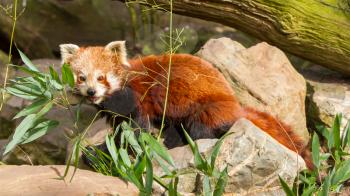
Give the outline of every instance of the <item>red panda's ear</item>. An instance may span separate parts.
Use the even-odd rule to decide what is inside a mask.
[[[121,64],[128,67],[129,65],[127,58],[127,53],[125,43],[125,41],[115,41],[111,42],[105,46],[105,50],[109,51],[107,52],[111,52],[116,55],[117,55]]]
[[[79,46],[72,44],[61,44],[60,46],[59,44],[61,56],[62,62],[62,64],[67,62],[67,60],[71,57],[79,50]]]

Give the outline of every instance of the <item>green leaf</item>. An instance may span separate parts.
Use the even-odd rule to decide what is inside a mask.
[[[331,185],[334,186],[334,185],[338,185],[350,179],[350,159],[347,159],[347,160],[341,163],[339,167],[336,171],[331,181]]]
[[[303,196],[311,196],[315,194],[313,193],[315,193],[317,189],[316,185],[312,185],[310,186],[309,186],[303,190],[302,195]]]
[[[61,84],[63,83],[61,81],[58,74],[52,66],[49,67],[50,71],[51,79],[50,81],[54,88],[58,89],[56,90],[61,90],[63,88]]]
[[[143,173],[146,167],[146,157],[145,155],[141,157],[140,158],[138,158],[142,160],[136,164],[135,167],[134,172],[135,170],[135,174],[140,181],[142,182],[142,179],[141,181]]]
[[[188,134],[182,125],[182,129],[184,133],[186,139],[193,153],[194,157],[194,163],[196,168],[202,171],[207,171],[207,166],[208,164],[204,158],[200,155],[199,150],[197,145]]]
[[[72,154],[74,155],[74,168],[73,173],[70,179],[70,183],[71,182],[78,168],[79,162],[79,157],[81,149],[80,147],[81,137],[79,137],[76,141],[74,145]]]
[[[36,85],[32,84],[15,84],[10,87],[15,88],[21,91],[29,94],[38,96],[38,97],[43,95],[43,91],[41,91],[40,87]]]
[[[171,196],[178,196],[179,194],[177,192],[177,188],[179,180],[179,177],[175,176],[177,177],[171,179],[170,183],[168,185],[168,195]]]
[[[339,114],[337,114],[334,121],[332,128],[333,135],[334,141],[334,147],[337,149],[335,150],[340,150],[341,146],[340,132],[340,128],[342,116]]]
[[[37,118],[35,114],[31,114],[27,116],[22,120],[22,121],[17,127],[15,130],[15,132],[11,141],[6,145],[4,155],[8,153],[10,151],[21,141],[23,136],[26,132],[29,129],[34,125]]]
[[[205,174],[203,181],[203,186],[204,196],[211,196],[212,191],[211,190],[210,180],[208,176],[206,175]]]
[[[14,68],[16,68],[24,73],[26,73],[32,76],[34,76],[38,78],[42,78],[41,79],[43,78],[45,74],[40,72],[34,71],[25,66],[23,66],[13,65]]]
[[[154,157],[162,169],[165,175],[172,175],[172,173],[170,169],[169,168],[169,164],[167,164],[162,158],[161,159],[159,155],[158,155],[154,156]]]
[[[58,83],[61,84],[61,81],[58,74],[55,69],[51,66],[49,66],[50,74],[53,80],[54,80]]]
[[[32,114],[40,110],[40,108],[41,108],[49,101],[46,99],[40,99],[34,102],[30,105],[21,110],[13,119],[15,119]]]
[[[322,155],[321,153],[319,157],[320,161],[321,162],[328,160],[328,158],[332,155],[329,153],[322,153]]]
[[[145,132],[141,133],[141,136],[144,141],[146,141],[151,150],[153,151],[168,163],[172,166],[175,167],[175,166],[174,162],[172,158],[169,154],[166,148],[159,143],[153,136],[148,133],[143,133]]]
[[[135,132],[129,129],[125,128],[126,126],[130,126],[125,122],[122,123],[123,134],[122,134],[124,139],[127,141],[132,148],[133,149],[135,150],[138,155],[143,153],[142,149],[138,142],[134,133]]]
[[[138,177],[136,176],[134,171],[130,168],[125,168],[124,165],[118,157],[118,153],[119,153],[116,147],[114,139],[114,136],[111,136],[107,135],[106,138],[106,142],[107,148],[112,157],[113,160],[115,165],[115,168],[120,176],[124,179],[129,181],[135,184],[140,190],[141,192],[143,189],[143,184],[141,184]],[[122,157],[126,155],[123,155],[120,157],[125,159],[127,157]],[[128,162],[127,159],[126,162]]]
[[[334,135],[333,131],[329,131],[325,126],[321,125],[317,125],[316,127],[318,131],[322,134],[322,136],[326,138],[328,149],[330,149],[331,150],[334,146]]]
[[[49,102],[36,114],[37,118],[38,118],[44,115],[52,108],[53,104],[53,102],[51,101]]]
[[[72,70],[71,70],[69,65],[65,63],[64,65],[63,63],[62,70],[62,81],[64,84],[68,84],[69,86],[73,88],[74,86],[74,76],[72,72]]]
[[[345,128],[344,128],[342,140],[342,148],[345,149],[346,147],[350,142],[350,118],[347,123]]]
[[[327,196],[329,195],[331,180],[333,173],[334,175],[334,170],[326,176],[320,188],[320,193],[319,191],[318,196]]]
[[[19,53],[22,60],[27,67],[31,70],[36,72],[40,72],[39,71],[35,65],[31,62],[27,56],[18,49],[17,49]]]
[[[220,176],[216,185],[213,195],[215,196],[219,196],[223,195],[225,189],[226,183],[227,185],[228,178],[227,165],[224,170],[220,173]]]
[[[287,196],[295,196],[295,194],[285,181],[279,176],[279,180],[282,187],[284,191]]]
[[[121,148],[120,150],[119,148],[119,155],[123,161],[126,166],[130,168],[131,166],[131,162],[128,154],[126,149]]]
[[[317,134],[318,133],[314,133],[312,141],[312,156],[313,164],[317,167],[315,168],[319,168],[320,166],[320,156],[319,158],[320,153],[320,149],[319,149],[320,147],[319,138]]]
[[[7,86],[6,90],[8,93],[21,98],[28,100],[33,100],[37,98],[38,97],[37,95],[33,95],[22,91],[16,88],[8,87]]]
[[[232,134],[232,132],[227,132],[224,136],[220,138],[221,139],[217,141],[210,155],[208,162],[210,162],[211,169],[213,170],[215,166],[215,162],[218,155],[221,147],[224,140],[228,135]]]
[[[35,125],[36,121],[50,110],[53,104],[52,102],[48,102],[37,114],[31,114],[25,117],[15,130],[15,132],[12,139],[6,146],[5,150],[4,155],[8,153],[10,151],[18,144],[22,141],[22,138],[27,131]]]
[[[115,164],[116,165],[120,164],[118,162],[118,152],[115,144],[114,137],[112,137],[108,135],[106,135],[106,145],[109,152],[110,153]]]
[[[316,183],[316,179],[317,179],[316,175],[318,175],[314,172],[306,171],[302,171],[299,176],[299,178],[301,181],[302,182],[310,186],[311,185],[317,184]]]
[[[29,131],[24,134],[23,138],[23,142],[19,143],[21,144],[25,144],[33,141],[45,135],[46,134],[55,127],[58,126],[59,123],[57,121],[51,120],[47,120],[45,121],[40,123],[33,128],[29,130]]]
[[[152,195],[152,191],[153,177],[153,168],[151,159],[146,154],[146,184],[145,182],[146,194],[148,195]]]

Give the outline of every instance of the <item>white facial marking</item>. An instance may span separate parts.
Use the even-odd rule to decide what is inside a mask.
[[[109,72],[106,77],[108,78],[106,78],[110,85],[110,88],[108,92],[110,94],[117,90],[121,89],[122,86],[120,78],[116,76],[113,72]]]

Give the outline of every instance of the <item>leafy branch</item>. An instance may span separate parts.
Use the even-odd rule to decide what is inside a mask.
[[[28,74],[30,76],[24,77],[19,77],[10,80],[10,85],[5,88],[6,92],[15,96],[31,101],[32,103],[20,111],[13,119],[24,118],[16,128],[12,137],[12,138],[5,148],[4,154],[6,154],[12,150],[18,145],[28,143],[44,135],[59,124],[57,121],[44,118],[45,114],[55,105],[62,106],[70,111],[70,104],[64,100],[68,100],[65,88],[74,86],[74,79],[73,74],[69,67],[66,63],[62,67],[62,78],[59,78],[58,74],[50,65],[50,74],[42,73],[38,69],[28,58],[28,57],[19,50],[18,51],[25,66],[19,66],[11,65]],[[62,96],[55,96],[60,94]]]

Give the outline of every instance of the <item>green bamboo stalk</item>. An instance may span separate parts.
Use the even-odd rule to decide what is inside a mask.
[[[172,62],[173,48],[173,2],[174,1],[170,0],[169,15],[170,13],[169,20],[169,55],[170,55],[168,68],[167,79],[166,93],[165,97],[162,120],[161,125],[160,131],[157,140],[159,141],[162,134],[163,130],[165,126],[165,117],[167,109],[169,92],[170,85],[171,69]]]
[[[13,20],[12,30],[11,32],[10,45],[8,57],[8,62],[6,65],[5,77],[3,83],[3,89],[4,91],[2,93],[2,100],[0,104],[0,111],[2,110],[5,100],[5,91],[7,84],[8,77],[9,71],[9,66],[12,60],[12,51],[13,45],[14,35],[17,19],[17,5],[18,1],[16,0],[14,0],[14,5],[12,18]]]

